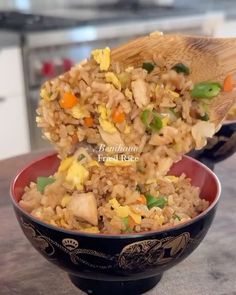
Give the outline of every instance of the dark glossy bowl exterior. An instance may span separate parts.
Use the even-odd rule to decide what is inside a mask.
[[[163,272],[180,262],[196,248],[205,236],[213,220],[220,194],[220,185],[215,175],[206,167],[192,158],[184,157],[182,161],[173,166],[171,173],[179,175],[183,172],[192,179],[192,183],[199,186],[203,196],[210,201],[211,205],[207,210],[192,220],[179,226],[161,231],[124,235],[110,235],[90,234],[66,230],[49,225],[34,218],[22,210],[18,204],[23,192],[24,187],[39,176],[47,176],[55,172],[59,162],[55,155],[50,155],[33,163],[18,174],[13,183],[11,189],[12,201],[18,221],[24,233],[33,246],[48,260],[68,272],[71,279],[74,284],[89,294],[108,294],[112,287],[112,294],[139,294],[153,287],[160,279]]]
[[[224,160],[228,158],[233,155],[236,151],[236,121],[226,121],[221,128],[214,136],[213,138],[208,140],[208,142],[207,146],[202,149],[198,151],[192,151],[189,155],[194,158],[200,161],[206,165],[211,169],[213,170],[216,163]]]

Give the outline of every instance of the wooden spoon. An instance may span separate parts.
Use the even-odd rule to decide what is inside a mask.
[[[113,50],[112,51],[111,58],[113,62],[119,62],[126,66],[139,66],[145,61],[153,60],[152,59],[154,53],[160,54],[166,61],[166,66],[170,68],[177,63],[184,63],[191,69],[190,78],[194,83],[205,81],[219,82],[222,86],[226,76],[231,74],[236,82],[236,38],[217,38],[177,35],[163,35],[158,32],[156,32],[129,42]],[[210,105],[210,121],[214,123],[218,128],[221,124],[235,100],[236,96],[236,89],[231,92],[223,92],[214,99],[212,101]]]

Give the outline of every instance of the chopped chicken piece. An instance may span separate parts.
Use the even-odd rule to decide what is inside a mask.
[[[147,94],[147,86],[144,80],[140,79],[137,79],[131,83],[132,90],[135,102],[138,107],[141,108],[149,104],[150,100],[149,96]]]
[[[87,222],[95,226],[99,225],[98,224],[98,216],[96,199],[93,193],[89,192],[89,193],[74,194],[71,199],[67,207],[72,213],[75,216],[79,219]]]

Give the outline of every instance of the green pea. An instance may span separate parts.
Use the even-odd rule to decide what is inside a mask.
[[[194,87],[191,92],[191,96],[194,98],[203,98],[210,99],[216,96],[220,93],[221,89],[221,85],[219,83],[215,82],[202,82],[195,84]]]

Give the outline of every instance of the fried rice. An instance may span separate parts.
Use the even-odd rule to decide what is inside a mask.
[[[35,217],[52,225],[61,227],[67,229],[94,233],[115,234],[156,230],[174,226],[187,221],[196,216],[203,211],[209,206],[209,202],[200,197],[200,192],[199,188],[191,185],[191,181],[183,174],[179,177],[169,175],[144,181],[142,174],[137,172],[134,165],[122,167],[117,166],[113,167],[107,167],[99,163],[90,156],[85,149],[80,148],[74,155],[63,160],[60,165],[57,172],[53,176],[46,178],[38,178],[36,183],[32,182],[25,190],[20,202],[20,206]]]
[[[137,67],[126,67],[122,64],[114,63],[111,58],[109,48],[93,51],[90,59],[82,62],[66,73],[44,84],[41,90],[41,98],[36,119],[38,126],[42,129],[44,137],[54,144],[62,159],[71,154],[76,150],[78,143],[85,142],[96,147],[102,144],[108,146],[125,146],[137,148],[137,153],[139,157],[139,168],[144,171],[148,171],[154,177],[166,174],[173,163],[180,160],[181,156],[194,148],[199,149],[206,144],[206,138],[212,136],[215,132],[215,125],[209,121],[208,115],[210,99],[197,99],[190,96],[194,86],[188,75],[190,70],[187,66],[180,63],[169,68],[165,67],[165,61],[160,55],[154,54],[152,60],[141,62]]]
[[[216,125],[211,122],[210,104],[223,88],[219,83],[207,81],[194,84],[190,78],[191,68],[180,62],[167,67],[166,62],[160,55],[154,53],[151,60],[142,61],[134,67],[128,67],[112,60],[109,48],[94,50],[90,59],[82,62],[74,67],[68,72],[44,84],[41,89],[41,97],[36,119],[38,127],[42,128],[43,136],[52,143],[58,152],[61,162],[57,172],[49,177],[42,176],[27,186],[20,202],[20,206],[35,217],[50,224],[68,229],[96,233],[115,234],[156,230],[165,228],[185,222],[196,216],[210,205],[200,194],[200,189],[192,185],[190,180],[184,174],[178,177],[167,174],[173,163],[179,161],[183,155],[193,149],[200,149],[216,131]],[[85,145],[87,149],[80,145]]]

